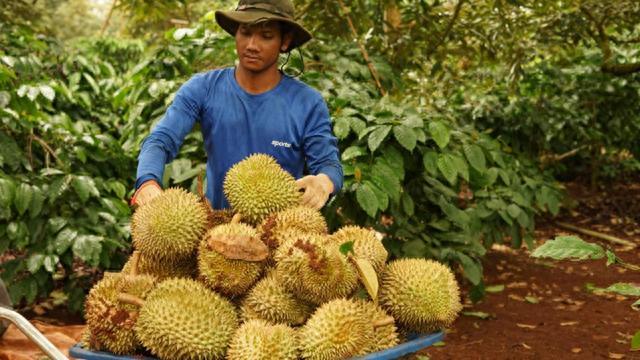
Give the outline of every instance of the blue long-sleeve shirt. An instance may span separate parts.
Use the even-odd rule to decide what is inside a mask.
[[[332,134],[329,113],[325,102],[319,93],[304,83],[284,75],[276,87],[264,93],[253,95],[241,88],[235,79],[234,68],[225,68],[195,75],[180,88],[164,117],[143,142],[138,160],[136,188],[151,178],[161,183],[165,165],[176,157],[185,137],[192,129],[196,121],[200,123],[207,155],[207,196],[215,209],[230,207],[223,193],[223,181],[228,170],[236,163],[254,153],[265,153],[273,156],[282,167],[296,178],[302,178],[306,163],[309,174],[325,173],[334,184],[334,194],[342,188],[343,172],[339,159],[336,139]]]

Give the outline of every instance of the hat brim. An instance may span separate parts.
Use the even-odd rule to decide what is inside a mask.
[[[276,15],[266,11],[256,9],[241,11],[215,11],[215,18],[218,24],[228,33],[234,37],[240,24],[254,24],[263,21],[281,21],[290,25],[293,33],[292,41],[287,51],[292,50],[302,45],[312,39],[312,35],[303,27],[292,19]]]

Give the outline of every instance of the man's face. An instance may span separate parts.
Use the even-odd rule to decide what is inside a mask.
[[[280,51],[288,47],[290,40],[288,36],[284,39],[282,37],[281,29],[278,23],[271,21],[250,26],[241,24],[236,33],[236,49],[241,67],[252,72],[259,73],[269,69],[269,68],[277,66],[277,62]]]

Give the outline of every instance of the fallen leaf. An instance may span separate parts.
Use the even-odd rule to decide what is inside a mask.
[[[513,300],[524,302],[525,300],[526,299],[518,295],[514,294],[509,294],[508,297],[509,298]]]
[[[479,311],[475,311],[477,312],[462,312],[463,315],[467,316],[476,317],[480,318],[484,320],[488,319],[492,317],[492,315],[488,313]]]
[[[528,302],[532,304],[536,304],[539,303],[539,299],[537,297],[533,296],[526,296],[525,299]]]
[[[592,338],[594,340],[604,340],[609,339],[609,336],[605,335],[593,335]]]
[[[526,288],[528,287],[528,283],[523,281],[524,282],[515,282],[507,284],[506,288]]]
[[[526,349],[530,350],[533,348],[525,343],[521,343],[522,346]]]
[[[639,331],[637,332],[636,332],[631,341],[631,351],[639,351],[640,349],[640,331]]]
[[[561,322],[560,325],[563,326],[571,326],[579,324],[579,321],[569,321],[567,322]]]
[[[612,359],[621,359],[625,358],[625,356],[624,354],[612,353],[610,351],[609,356],[609,358]]]
[[[505,288],[506,287],[502,284],[497,285],[488,286],[485,288],[485,292],[490,293],[497,293],[502,292]]]
[[[572,347],[571,352],[576,354],[581,352],[583,350],[580,348],[573,348]]]
[[[531,329],[535,329],[537,327],[536,325],[532,325],[526,324],[517,323],[516,325],[521,328]]]

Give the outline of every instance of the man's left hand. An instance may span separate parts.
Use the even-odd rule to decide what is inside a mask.
[[[299,189],[303,189],[304,193],[302,199],[302,205],[308,206],[319,210],[323,207],[334,189],[334,184],[326,174],[319,174],[317,175],[309,175],[297,180],[296,183]]]

